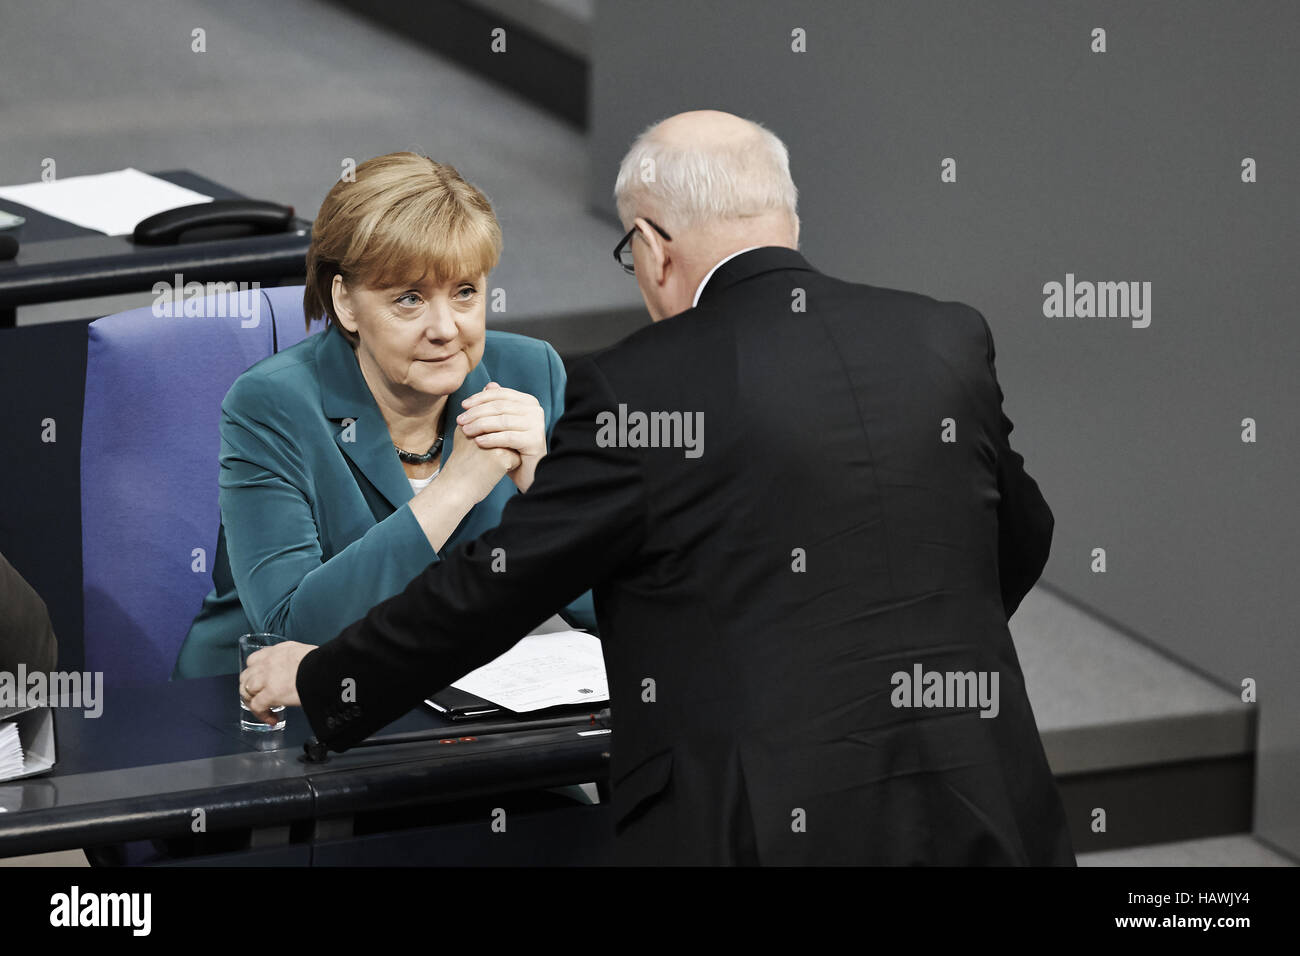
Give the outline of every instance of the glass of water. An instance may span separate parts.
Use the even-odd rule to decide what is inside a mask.
[[[259,649],[283,642],[285,638],[280,635],[269,633],[252,633],[241,635],[238,640],[240,674],[247,667],[247,658]],[[248,708],[241,695],[240,699],[241,717],[241,726],[244,730],[261,732],[283,730],[287,721],[283,715],[284,706],[272,707],[272,713],[281,715],[277,723],[272,725],[259,720]]]

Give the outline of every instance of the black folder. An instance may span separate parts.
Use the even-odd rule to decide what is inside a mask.
[[[490,701],[450,686],[426,699],[425,703],[438,712],[452,720],[462,720],[503,713],[503,709]]]

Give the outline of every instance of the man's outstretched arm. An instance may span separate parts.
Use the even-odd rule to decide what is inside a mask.
[[[373,607],[367,615],[300,660],[296,683],[301,705],[319,741],[334,750],[345,750],[410,710],[423,699],[506,651],[542,621],[600,582],[638,550],[644,538],[647,513],[640,461],[626,448],[597,446],[597,414],[617,407],[608,385],[595,363],[587,359],[571,370],[566,391],[566,411],[555,427],[550,451],[540,464],[529,493],[512,497],[498,526],[425,568],[402,592]]]

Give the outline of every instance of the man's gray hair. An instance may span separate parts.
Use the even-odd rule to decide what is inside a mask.
[[[753,139],[725,144],[683,148],[663,144],[652,134],[657,123],[642,131],[622,160],[614,191],[620,222],[629,223],[635,216],[646,214],[641,204],[648,202],[664,218],[664,228],[690,229],[713,222],[738,219],[772,211],[785,211],[797,229],[797,191],[790,174],[787,148],[777,136],[757,122],[749,121],[753,129]]]

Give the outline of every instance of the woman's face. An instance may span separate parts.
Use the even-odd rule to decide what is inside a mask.
[[[334,303],[341,325],[359,335],[358,357],[365,370],[377,371],[395,396],[407,389],[431,396],[448,395],[456,391],[483,356],[485,332],[486,274],[457,279],[439,287],[425,280],[376,290],[359,284],[344,286],[341,275],[334,278]]]

